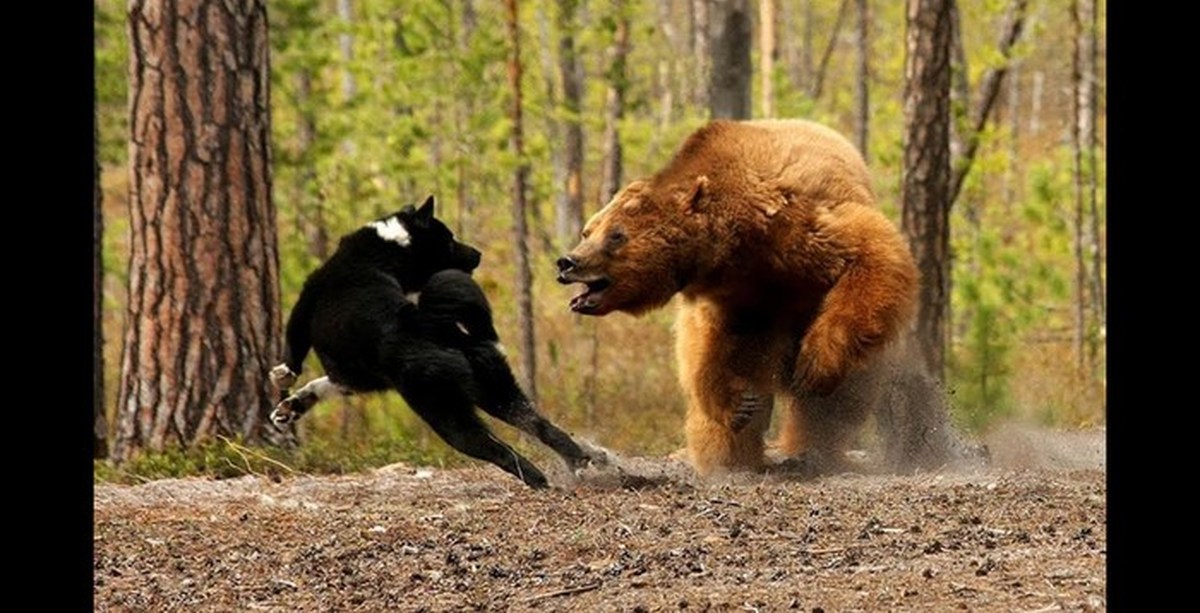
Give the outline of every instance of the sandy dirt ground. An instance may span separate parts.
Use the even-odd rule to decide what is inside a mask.
[[[915,475],[843,474],[812,479],[786,475],[742,475],[717,483],[696,481],[687,467],[672,459],[614,458],[626,478],[607,473],[574,480],[558,473],[554,490],[532,491],[494,467],[447,470],[395,465],[356,475],[158,481],[135,486],[95,486],[93,599],[99,611],[383,611],[994,611],[1106,611],[1106,468],[1104,431],[1052,432],[1009,426],[986,438],[994,461],[987,467],[954,467]]]

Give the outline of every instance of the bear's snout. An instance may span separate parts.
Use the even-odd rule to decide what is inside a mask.
[[[560,257],[556,262],[558,271],[558,276],[557,278],[560,283],[569,283],[565,276],[577,266],[577,262],[569,256]]]

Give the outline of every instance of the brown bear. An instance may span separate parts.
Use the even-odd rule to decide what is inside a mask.
[[[868,170],[859,152],[840,134],[820,124],[802,120],[738,121],[716,120],[691,134],[665,168],[649,178],[631,182],[585,224],[581,242],[557,263],[561,283],[583,283],[587,289],[570,302],[575,313],[600,316],[617,310],[637,315],[666,304],[676,293],[682,296],[676,323],[678,375],[687,400],[686,441],[691,464],[703,476],[719,470],[754,470],[764,467],[764,435],[777,394],[787,406],[777,445],[784,454],[838,459],[879,396],[851,389],[850,379],[873,376],[867,366],[882,360],[885,347],[900,336],[915,311],[919,274],[902,233],[876,206]]]

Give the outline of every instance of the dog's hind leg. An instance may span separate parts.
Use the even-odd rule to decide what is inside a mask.
[[[464,353],[470,363],[479,392],[481,408],[489,414],[535,437],[562,457],[572,471],[584,468],[589,464],[602,465],[607,464],[607,457],[600,451],[585,450],[567,434],[539,413],[517,383],[504,356],[495,345],[487,342],[464,349]]]
[[[280,401],[270,415],[270,419],[277,424],[285,424],[298,419],[318,402],[329,397],[351,395],[353,390],[331,381],[326,375],[309,382],[292,394]]]
[[[532,488],[547,488],[547,479],[539,469],[509,446],[496,438],[475,412],[478,389],[472,380],[471,369],[462,353],[425,345],[408,347],[414,352],[400,369],[396,378],[397,389],[409,405],[444,441],[457,450],[471,457],[489,462],[514,475]]]
[[[444,441],[457,450],[471,457],[489,462],[522,480],[527,485],[534,488],[544,488],[548,486],[547,479],[538,468],[512,448],[498,439],[470,408],[466,411],[456,410],[447,411],[448,406],[431,406],[409,403],[412,407]]]

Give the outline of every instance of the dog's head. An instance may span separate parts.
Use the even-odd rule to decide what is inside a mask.
[[[435,217],[435,199],[431,196],[419,207],[410,205],[395,213],[370,222],[363,228],[372,232],[394,256],[394,260],[401,263],[398,272],[401,284],[408,291],[419,291],[433,274],[441,270],[454,269],[469,273],[480,265],[481,252],[467,244],[455,240],[453,233],[442,221]]]

